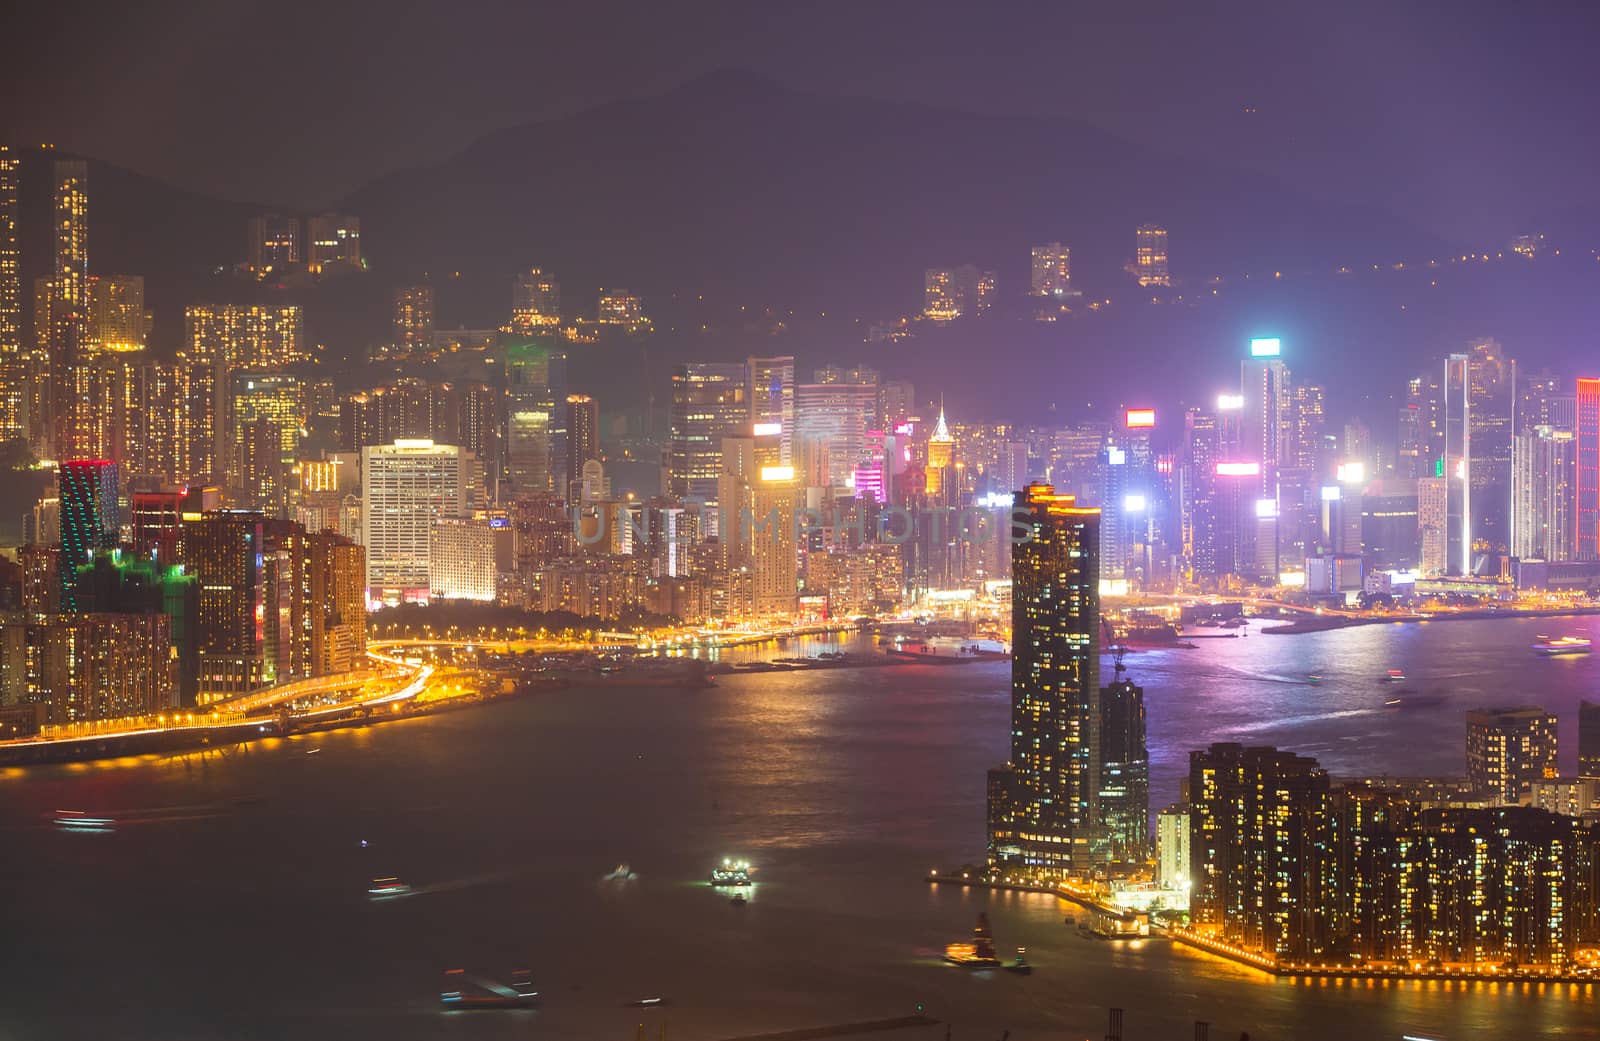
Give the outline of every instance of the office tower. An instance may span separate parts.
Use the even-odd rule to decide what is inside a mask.
[[[240,481],[236,486],[245,489],[264,506],[278,497],[273,494],[284,492],[282,477],[297,460],[301,432],[306,421],[303,384],[296,376],[286,373],[238,371],[233,374],[230,413],[233,426],[229,471],[235,479],[240,477],[248,437],[262,437],[264,422],[271,428],[263,432],[270,443],[269,458],[257,460],[258,476],[270,476],[274,467],[268,465],[264,474],[260,470],[263,464],[274,463],[278,476],[269,487]]]
[[[342,271],[364,270],[365,265],[362,257],[359,218],[351,215],[323,214],[309,218],[307,230],[308,262],[312,272],[318,274],[333,274]]]
[[[513,283],[510,327],[513,332],[525,334],[560,324],[560,286],[558,281],[540,268],[535,267],[518,274]]]
[[[1223,743],[1190,753],[1192,891],[1190,906],[1191,924],[1248,948],[1262,950],[1282,958],[1298,958],[1322,952],[1331,938],[1333,889],[1328,879],[1337,866],[1331,847],[1328,777],[1314,759],[1272,749]]]
[[[250,218],[247,227],[247,265],[256,272],[262,274],[301,262],[301,228],[299,218],[275,213],[267,213]]]
[[[83,358],[88,321],[87,166],[83,161],[57,161],[54,165],[55,184],[54,201],[55,231],[52,277],[47,290],[48,365],[51,390],[49,405],[52,420],[53,444],[59,458],[74,458],[86,454],[87,437],[83,428],[82,401],[75,392],[74,375]]]
[[[1453,354],[1447,357],[1442,384],[1443,406],[1442,412],[1444,452],[1440,474],[1447,480],[1447,573],[1459,575],[1473,574],[1472,487],[1470,476],[1472,472],[1471,417],[1472,400],[1469,355]]]
[[[58,475],[61,508],[60,525],[61,556],[60,565],[61,593],[60,610],[70,613],[80,610],[76,595],[77,567],[91,562],[96,551],[116,545],[120,524],[118,509],[119,471],[115,463],[104,460],[76,460],[62,463]]]
[[[906,423],[915,412],[915,388],[911,382],[902,380],[890,380],[880,385],[878,397],[878,415],[881,426],[888,432],[898,432],[899,428]]]
[[[944,409],[941,403],[937,421],[928,441],[925,480],[925,492],[932,499],[947,497],[954,491],[953,474],[955,439],[951,434],[946,422]]]
[[[1551,779],[1557,777],[1557,717],[1538,706],[1471,710],[1467,714],[1467,779],[1473,791],[1488,795],[1503,803],[1514,804],[1528,792],[1533,781]]]
[[[200,586],[197,634],[199,668],[197,703],[206,704],[257,689],[265,680],[264,629],[268,605],[264,585],[264,519],[258,511],[219,510],[183,515],[179,560],[186,572],[195,576]]]
[[[1397,418],[1397,448],[1395,470],[1396,476],[1405,479],[1415,479],[1422,476],[1422,421],[1421,408],[1415,403],[1409,402],[1399,407]]]
[[[1157,847],[1157,881],[1162,887],[1170,889],[1187,889],[1191,883],[1190,811],[1185,804],[1172,804],[1157,813],[1156,843]]]
[[[432,348],[434,321],[434,294],[431,285],[419,284],[395,289],[392,298],[393,342],[395,349],[403,355],[416,355],[425,353]]]
[[[1136,231],[1135,273],[1140,287],[1170,287],[1171,281],[1168,258],[1168,234],[1166,228],[1152,224],[1143,224]]]
[[[541,495],[562,489],[568,480],[565,436],[566,354],[547,339],[535,339],[511,343],[506,346],[507,408],[506,475],[513,493]]]
[[[429,586],[431,598],[485,601],[495,601],[497,578],[495,532],[487,515],[481,513],[475,517],[439,517],[434,521],[430,539]]]
[[[1290,391],[1292,401],[1290,423],[1292,434],[1284,448],[1284,460],[1287,465],[1303,469],[1314,470],[1318,465],[1325,426],[1324,403],[1325,392],[1321,386],[1309,384],[1295,384]]]
[[[696,500],[711,507],[717,504],[718,478],[722,471],[722,440],[750,430],[749,409],[748,366],[740,363],[691,363],[678,366],[672,378],[672,403],[667,480],[669,494],[681,500]],[[709,515],[714,526],[716,515],[714,510]],[[703,534],[717,534],[714,527]]]
[[[1575,558],[1581,560],[1600,560],[1600,378],[1579,378],[1576,383],[1575,402]]]
[[[974,265],[966,264],[951,268],[930,268],[925,271],[923,317],[930,320],[945,321],[965,316],[984,315],[992,308],[995,300],[995,274],[990,271],[981,271]]]
[[[1579,705],[1578,722],[1578,774],[1584,777],[1600,777],[1600,702],[1592,702],[1582,698]]]
[[[1031,253],[1031,269],[1030,294],[1037,297],[1058,298],[1067,296],[1071,291],[1070,262],[1070,249],[1056,241],[1042,246],[1033,247]]]
[[[1506,358],[1499,344],[1491,339],[1476,342],[1468,353],[1468,372],[1470,383],[1470,414],[1468,420],[1470,440],[1471,526],[1473,541],[1487,545],[1489,552],[1504,552],[1509,542],[1510,480],[1516,376],[1516,360]]]
[[[989,774],[989,859],[992,866],[1025,867],[1050,876],[1085,870],[1101,853],[1097,826],[1100,818],[1099,617],[1099,510],[1076,507],[1071,496],[1058,495],[1049,484],[1033,483],[1017,495],[1016,507],[1026,512],[1029,539],[1012,543],[1013,618],[1012,711],[1010,762]]]
[[[1570,558],[1575,537],[1572,514],[1574,505],[1575,439],[1571,431],[1561,431],[1548,426],[1538,426],[1513,437],[1511,475],[1510,553],[1515,557],[1562,561]]]
[[[1100,822],[1114,850],[1127,859],[1142,861],[1147,854],[1149,843],[1149,759],[1146,744],[1145,713],[1142,688],[1120,674],[1113,683],[1100,689],[1100,767],[1099,796]]]
[[[1179,471],[1180,533],[1181,554],[1192,579],[1215,578],[1219,573],[1217,567],[1216,489],[1217,435],[1217,417],[1194,407],[1186,411],[1183,450]]]
[[[1446,574],[1449,562],[1448,523],[1449,482],[1444,476],[1419,478],[1417,484],[1417,512],[1419,548],[1419,568],[1425,576],[1432,577]]]
[[[815,487],[842,487],[848,484],[857,465],[869,457],[867,442],[871,421],[877,407],[878,388],[875,384],[851,382],[801,384],[795,388],[793,458],[803,485]]]
[[[28,369],[23,358],[20,268],[20,258],[17,229],[19,160],[7,145],[0,145],[0,441],[28,437],[27,383]]]
[[[590,395],[573,394],[567,396],[567,471],[573,480],[581,478],[585,463],[599,459],[600,453],[598,423],[598,405]]]
[[[774,357],[749,357],[748,362],[748,381],[750,397],[750,420],[760,430],[769,430],[775,423],[780,438],[782,466],[795,464],[794,443],[797,410],[794,360],[793,356]]]
[[[387,603],[426,601],[429,595],[432,528],[436,519],[465,516],[474,508],[474,457],[457,446],[437,444],[428,439],[399,440],[390,445],[365,447],[361,450],[363,479],[361,511],[362,541],[367,553],[368,583],[372,600]]]
[[[1360,513],[1359,551],[1373,570],[1407,570],[1419,568],[1420,560],[1418,482],[1410,479],[1386,478],[1360,488]]]
[[[649,330],[651,322],[642,312],[642,302],[639,296],[625,289],[601,290],[598,298],[597,311],[597,324],[620,327],[630,334]]]
[[[1255,461],[1259,466],[1258,480],[1253,483],[1241,533],[1246,575],[1273,581],[1279,573],[1279,476],[1284,460],[1286,435],[1290,427],[1290,404],[1292,400],[1288,370],[1281,357],[1281,340],[1274,338],[1257,338],[1250,341],[1250,357],[1241,361],[1242,407],[1240,411],[1240,459]]]

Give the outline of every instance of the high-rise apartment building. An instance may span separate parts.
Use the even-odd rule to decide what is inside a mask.
[[[1149,758],[1147,749],[1143,689],[1120,675],[1115,682],[1100,689],[1100,766],[1099,799],[1100,823],[1114,850],[1124,858],[1142,862],[1149,849]]]
[[[1472,790],[1491,796],[1505,804],[1514,804],[1529,792],[1532,782],[1557,778],[1557,717],[1538,706],[1471,710],[1467,714],[1467,778]]]
[[[442,516],[434,520],[430,539],[429,585],[431,598],[484,601],[493,602],[496,598],[497,579],[495,533],[489,517],[480,511],[478,515],[466,517]]]
[[[301,238],[301,223],[298,217],[268,212],[249,219],[247,227],[247,265],[253,270],[262,274],[299,263],[302,259]]]
[[[600,459],[598,404],[592,396],[581,394],[571,394],[566,397],[567,417],[567,472],[569,482],[580,480],[585,462]],[[570,489],[563,489],[563,497],[569,497]]]
[[[263,516],[258,511],[220,510],[183,515],[179,558],[186,572],[195,576],[200,586],[197,631],[199,670],[197,702],[207,704],[256,689],[266,681],[265,639],[269,605],[266,597],[264,558],[266,550]]]
[[[946,321],[966,316],[981,316],[992,310],[996,297],[996,280],[993,271],[981,270],[970,264],[949,268],[930,268],[925,271],[923,317],[935,321]]]
[[[360,219],[351,215],[323,214],[309,218],[307,229],[308,262],[314,274],[334,274],[343,271],[364,270],[365,266],[361,252]]]
[[[1049,484],[1033,483],[1017,494],[1017,507],[1026,511],[1030,538],[1012,544],[1013,618],[1012,715],[1010,763],[989,773],[989,858],[991,865],[1025,867],[1051,876],[1084,869],[1101,854],[1099,801],[1101,778],[1099,671],[1099,510],[1077,507],[1072,496],[1058,495]]]
[[[643,314],[641,297],[625,289],[607,289],[599,294],[597,308],[597,321],[598,325],[619,327],[630,334],[648,331],[651,327],[651,321]]]
[[[367,557],[369,597],[385,603],[425,602],[430,594],[430,563],[434,521],[468,515],[475,506],[475,459],[458,446],[438,444],[424,438],[362,448],[362,541]]]
[[[1169,287],[1171,283],[1168,253],[1168,233],[1165,228],[1154,224],[1145,224],[1138,227],[1136,233],[1135,274],[1139,285],[1143,287]]]
[[[134,352],[145,348],[150,328],[150,316],[144,308],[145,290],[143,277],[122,275],[108,276],[92,275],[88,279],[89,310],[84,349],[89,354]]]
[[[52,421],[53,443],[59,458],[75,458],[87,454],[88,440],[84,411],[85,399],[78,395],[75,382],[76,370],[82,364],[88,330],[89,283],[87,166],[83,161],[64,160],[54,163],[55,185],[54,200],[55,232],[52,276],[47,291],[48,366],[51,390],[49,406]]]
[[[431,285],[419,284],[397,288],[392,295],[393,345],[398,352],[408,355],[419,355],[432,348],[434,327],[434,293]]]
[[[1157,815],[1156,841],[1157,855],[1157,882],[1167,889],[1187,889],[1191,883],[1190,808],[1185,804],[1172,804],[1161,810]]]
[[[1583,777],[1600,777],[1600,702],[1592,702],[1587,699],[1581,699],[1579,704],[1578,721],[1578,774]]]
[[[20,160],[8,145],[0,145],[0,440],[27,437],[29,430],[26,387],[28,380],[28,370],[23,353],[19,239],[17,226]]]
[[[1071,294],[1070,249],[1057,241],[1040,246],[1033,246],[1031,253],[1031,269],[1030,294],[1037,297],[1060,298]]]
[[[162,613],[83,613],[50,615],[26,626],[29,657],[27,700],[45,704],[45,722],[56,725],[165,712],[178,704],[173,665],[169,656],[169,618]]]
[[[1449,564],[1449,481],[1444,477],[1424,476],[1417,480],[1417,509],[1419,548],[1419,568],[1425,576],[1433,577],[1446,574]]]

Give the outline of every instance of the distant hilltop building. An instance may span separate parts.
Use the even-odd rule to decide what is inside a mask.
[[[1140,287],[1170,287],[1172,283],[1169,269],[1167,228],[1153,224],[1143,224],[1136,231],[1135,273]]]
[[[342,271],[366,270],[361,251],[360,218],[351,215],[323,214],[308,219],[308,262],[315,274],[330,274]]]
[[[1030,294],[1039,297],[1061,297],[1071,293],[1070,258],[1070,249],[1057,241],[1032,248]]]
[[[996,280],[993,271],[981,270],[970,264],[950,268],[929,268],[925,272],[923,317],[935,321],[946,321],[967,316],[984,315],[992,309],[995,298]]]
[[[536,267],[518,275],[514,281],[510,327],[512,331],[526,333],[537,329],[560,325],[560,284],[553,276]]]
[[[651,327],[650,319],[643,314],[641,298],[637,295],[625,289],[602,290],[598,299],[597,323],[601,325],[622,327],[629,334],[648,331]]]

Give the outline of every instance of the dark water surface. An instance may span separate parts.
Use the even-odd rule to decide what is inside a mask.
[[[976,858],[982,849],[984,769],[1004,759],[1009,700],[1006,664],[727,677],[708,691],[574,690],[473,711],[198,755],[0,774],[0,1038],[595,1038],[699,1041],[910,1012],[920,1001],[962,1041],[1102,1038],[1107,1006],[1127,1008],[1126,1040],[1192,1038],[1194,1019],[1212,1022],[1212,1039],[1338,1039],[1593,1038],[1600,1034],[1600,992],[1566,986],[1278,981],[1156,941],[1117,945],[1076,936],[1053,898],[930,887],[919,879],[928,868]],[[1578,632],[1580,624],[1504,620],[1373,627],[1311,635],[1204,641],[1200,649],[1130,654],[1131,675],[1147,689],[1155,806],[1174,799],[1189,749],[1217,739],[1276,744],[1319,757],[1333,773],[1461,773],[1466,708],[1534,701],[1561,713],[1564,768],[1573,765],[1577,698],[1600,693],[1600,657],[1541,660],[1527,650],[1536,632]],[[500,977],[529,966],[547,997],[539,1012],[440,1013],[440,970],[458,966]],[[1003,950],[1025,944],[1038,971],[1030,978],[946,969],[937,955],[987,908]],[[743,910],[700,882],[724,854],[755,860],[761,881]],[[58,807],[118,817],[114,834],[64,834],[47,823]],[[379,904],[366,898],[367,880],[389,874],[411,883],[412,895]],[[639,874],[630,884],[600,880],[621,861]],[[938,1041],[944,1026],[885,1035]],[[672,1001],[647,1012],[623,1004],[650,995]],[[1403,686],[1377,681],[1394,666],[1409,673]]]

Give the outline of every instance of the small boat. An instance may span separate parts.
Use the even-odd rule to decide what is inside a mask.
[[[304,754],[307,756],[312,756],[320,753],[322,747],[318,746],[306,750]]]
[[[372,879],[367,891],[370,897],[377,899],[386,899],[405,895],[411,892],[411,887],[394,876]]]
[[[648,997],[635,1000],[627,1003],[627,1007],[636,1007],[643,1008],[664,1006],[669,1003],[667,999],[660,997]]]
[[[458,977],[480,988],[482,992],[468,992],[459,988],[443,990],[440,997],[442,1007],[452,1010],[468,1010],[525,1008],[539,1004],[539,992],[534,988],[530,971],[526,969],[515,970],[510,986],[468,975],[460,968],[446,971],[447,983],[456,981],[451,977]]]
[[[1388,700],[1384,703],[1386,707],[1397,707],[1402,704],[1402,700],[1399,698],[1393,698]]]
[[[1383,682],[1387,682],[1391,683],[1404,681],[1406,677],[1403,669],[1394,668],[1388,670],[1386,674],[1383,678]]]
[[[1314,673],[1306,675],[1306,683],[1313,685],[1319,685],[1323,680],[1323,675]]]
[[[1014,961],[1003,965],[1004,970],[1010,972],[1022,975],[1032,975],[1032,966],[1024,958],[1026,948],[1019,947]]]
[[[637,876],[630,868],[627,863],[620,863],[614,870],[603,877],[603,880],[610,881],[629,881],[634,880]]]
[[[736,893],[730,900],[731,906],[742,908],[748,904],[748,899],[741,893]]]
[[[1540,654],[1548,656],[1586,654],[1591,651],[1592,645],[1590,639],[1573,636],[1566,636],[1555,638],[1539,635],[1531,649]]]

